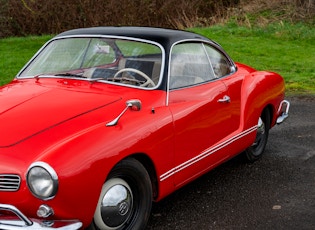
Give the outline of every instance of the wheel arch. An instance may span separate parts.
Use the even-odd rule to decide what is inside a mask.
[[[153,161],[146,154],[142,153],[138,153],[130,156],[129,156],[139,161],[144,167],[148,173],[151,181],[152,190],[153,194],[152,193],[153,199],[156,199],[158,196],[158,183],[156,171]]]
[[[110,173],[115,167],[118,164],[124,160],[128,158],[132,158],[136,160],[143,165],[148,174],[150,178],[152,189],[152,195],[153,199],[156,199],[158,196],[159,192],[159,188],[158,183],[156,170],[154,164],[152,160],[147,154],[143,153],[135,153],[130,155],[129,155],[124,158],[123,158],[116,163],[109,172],[110,175]],[[106,178],[105,182],[107,180]]]
[[[261,114],[268,113],[269,113],[270,121],[270,123],[268,128],[269,130],[272,126],[272,123],[275,116],[274,115],[275,108],[274,107],[272,104],[267,104],[263,109],[261,113]]]
[[[148,220],[150,211],[152,206],[152,194],[154,194],[155,184],[151,181],[154,181],[154,169],[152,168],[153,164],[149,157],[144,154],[138,153],[137,154],[127,155],[118,161],[110,169],[102,188],[93,219],[89,226],[93,230],[98,228],[113,229],[121,229],[124,224],[127,229],[141,229],[138,227],[144,226]],[[132,195],[125,197],[131,197],[132,201],[126,203],[124,196],[117,195],[117,198],[123,198],[124,204],[128,204],[126,210],[131,210],[126,218],[125,217],[119,218],[121,216],[117,214],[112,215],[104,220],[103,215],[109,214],[104,212],[108,212],[100,208],[106,193],[110,191],[115,185],[118,185],[128,190]],[[114,189],[112,194],[118,194],[115,187]],[[114,212],[121,209],[117,209],[119,203],[117,203]],[[111,195],[106,199],[112,200]],[[118,216],[118,221],[114,219]],[[111,209],[108,213],[112,213]],[[125,194],[123,191],[121,194]]]

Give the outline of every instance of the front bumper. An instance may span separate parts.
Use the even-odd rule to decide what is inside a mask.
[[[278,114],[280,114],[276,121],[276,122],[278,125],[282,123],[288,118],[289,114],[290,102],[286,100],[284,100],[280,103],[278,111]]]
[[[34,230],[32,229],[43,230],[59,229],[62,230],[74,230],[82,228],[82,222],[74,220],[72,221],[67,221],[57,220],[59,221],[51,220],[46,220],[30,219],[26,217],[23,213],[14,206],[5,204],[0,204],[0,230],[16,230],[27,229]]]

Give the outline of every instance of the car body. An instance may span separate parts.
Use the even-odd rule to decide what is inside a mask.
[[[263,152],[267,141],[269,129],[286,118],[289,111],[289,102],[284,99],[285,88],[283,78],[276,73],[256,70],[243,64],[234,62],[219,44],[195,33],[170,29],[139,27],[97,27],[71,30],[58,35],[46,43],[23,68],[12,82],[0,88],[0,229],[77,229],[81,228],[102,229],[143,229],[149,217],[152,201],[158,201],[203,174],[240,153],[249,161],[257,160]]]

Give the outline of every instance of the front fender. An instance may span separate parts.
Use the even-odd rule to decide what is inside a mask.
[[[136,111],[129,111],[119,120],[118,125],[107,127],[108,120],[71,135],[48,148],[36,158],[36,161],[42,161],[48,163],[57,172],[59,180],[59,189],[54,199],[44,202],[49,205],[54,209],[55,214],[54,218],[67,219],[78,219],[83,222],[84,227],[90,223],[93,217],[102,186],[112,168],[121,160],[135,153],[144,153],[150,158],[156,168],[156,174],[159,175],[172,165],[172,149],[173,131],[172,118],[167,107],[156,107],[153,114],[150,110]],[[160,186],[159,196],[167,194],[173,185],[169,182],[172,185],[167,185]],[[58,132],[58,129],[65,129],[61,126],[50,132]],[[45,135],[49,136],[49,131]]]

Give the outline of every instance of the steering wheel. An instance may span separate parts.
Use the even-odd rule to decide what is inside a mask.
[[[154,88],[155,84],[149,76],[148,76],[143,72],[133,68],[124,68],[122,69],[117,72],[116,73],[113,78],[117,78],[117,77],[120,73],[127,72],[133,72],[141,76],[142,77],[147,81],[139,86],[144,87],[150,84],[151,84]]]

